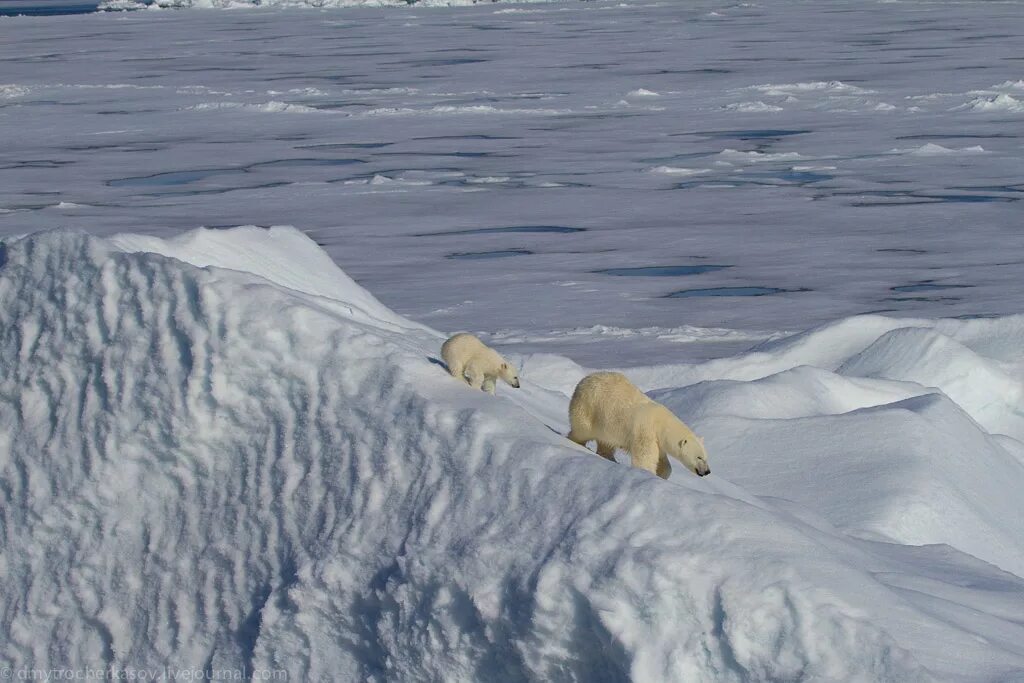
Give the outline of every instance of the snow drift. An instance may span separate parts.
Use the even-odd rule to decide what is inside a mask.
[[[197,231],[172,240],[123,235],[106,240],[69,232],[43,233],[5,242],[0,249],[0,620],[0,661],[6,666],[92,665],[119,668],[155,662],[202,668],[288,668],[289,677],[346,680],[862,680],[1007,680],[1024,677],[1024,580],[1020,580],[1020,506],[1011,499],[1024,481],[1010,399],[988,413],[968,380],[913,351],[937,346],[942,357],[969,364],[986,355],[984,381],[1020,381],[1010,361],[995,358],[1021,320],[965,322],[954,329],[882,319],[845,323],[861,332],[848,342],[833,329],[813,331],[735,359],[651,372],[679,381],[665,398],[706,432],[716,475],[702,480],[678,472],[669,483],[589,454],[562,437],[568,396],[523,377],[524,388],[489,397],[450,379],[436,359],[442,335],[397,316],[339,271],[311,240],[291,228]],[[962,525],[947,539],[923,522],[901,535],[896,514],[930,492],[934,502],[956,500]],[[968,468],[941,465],[949,450],[972,460]],[[1008,426],[1002,437],[988,433],[985,423]],[[889,453],[872,449],[895,438]]]

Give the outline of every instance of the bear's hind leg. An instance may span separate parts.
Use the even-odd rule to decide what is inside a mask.
[[[604,442],[598,441],[597,444],[597,454],[610,461],[615,462],[614,454],[615,450],[615,447]]]
[[[569,440],[574,442],[585,448],[587,447],[587,443],[591,440],[589,436],[586,436],[581,432],[577,430],[571,430],[567,437]]]

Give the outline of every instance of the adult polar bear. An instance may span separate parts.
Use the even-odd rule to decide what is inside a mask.
[[[656,474],[663,479],[668,479],[670,469],[667,456],[672,456],[700,477],[710,473],[703,441],[665,406],[647,397],[622,374],[614,372],[598,372],[589,375],[579,382],[571,399],[569,411],[571,430],[568,438],[585,447],[590,440],[596,440],[598,454],[614,462],[614,449],[620,448],[631,453],[633,465]]]
[[[519,379],[514,367],[495,351],[485,345],[475,336],[465,333],[452,335],[443,345],[441,351],[442,357],[451,375],[457,379],[465,381],[472,387],[494,394],[496,381],[499,377],[514,388],[520,388]]]

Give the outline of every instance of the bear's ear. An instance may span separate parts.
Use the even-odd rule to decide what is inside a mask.
[[[503,370],[507,370],[509,366],[508,366],[507,362],[503,363],[502,362],[501,369]]]
[[[688,442],[686,441],[688,440],[684,439],[679,442],[679,446],[682,448]]]

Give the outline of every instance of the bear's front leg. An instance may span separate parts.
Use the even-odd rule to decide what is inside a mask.
[[[464,369],[462,365],[454,362],[450,365],[448,369],[452,377],[453,377],[461,381],[465,381],[463,374]]]
[[[495,395],[496,389],[496,382],[495,378],[488,377],[483,380],[482,387],[483,391],[487,392],[492,395]]]
[[[645,442],[635,446],[630,450],[633,466],[647,471],[658,476],[658,468],[660,453],[656,442]]]
[[[473,367],[468,367],[465,372],[465,378],[470,387],[477,389],[481,389],[484,381],[484,376],[480,371]]]
[[[656,472],[657,476],[663,479],[668,479],[671,471],[671,469],[668,458],[665,454],[661,454],[658,459]]]

